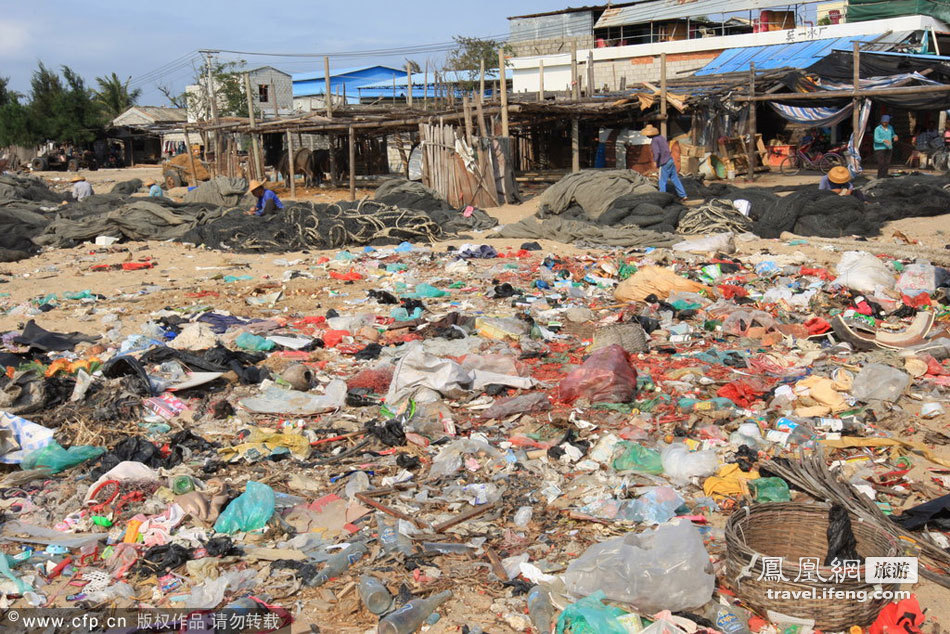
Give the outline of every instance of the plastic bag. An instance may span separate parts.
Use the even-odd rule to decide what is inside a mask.
[[[920,292],[933,293],[936,289],[936,270],[933,265],[926,261],[918,261],[905,267],[896,284],[896,290],[903,294],[912,295],[916,295]]]
[[[693,237],[675,244],[671,247],[674,252],[701,253],[734,253],[736,249],[735,245],[734,234],[730,232]]]
[[[662,524],[672,519],[676,514],[676,510],[683,506],[685,501],[672,487],[650,487],[638,499],[626,501],[617,516],[619,519],[650,524]]]
[[[893,274],[882,261],[869,253],[856,251],[849,251],[844,253],[836,267],[837,276],[835,283],[863,293],[873,293],[880,289],[893,289],[895,285],[895,279]]]
[[[627,354],[620,345],[615,344],[598,350],[591,354],[581,367],[574,370],[564,378],[558,386],[559,398],[562,402],[571,403],[580,398],[585,398],[589,403],[604,402],[630,402],[635,398],[637,390],[637,371],[630,365]]]
[[[661,457],[658,451],[644,447],[637,442],[622,441],[616,445],[621,448],[622,453],[612,461],[613,470],[620,471],[633,470],[653,474],[663,474],[663,467]]]
[[[861,559],[857,551],[857,542],[852,527],[848,510],[840,504],[833,504],[829,512],[829,523],[826,533],[828,544],[828,550],[824,562],[824,566],[831,566],[835,560],[841,562],[850,560],[852,561]]]
[[[220,515],[214,525],[215,532],[226,533],[246,532],[263,528],[274,513],[275,507],[275,495],[272,488],[264,484],[253,481],[248,481],[245,491],[228,505]]]
[[[617,619],[627,613],[619,608],[602,604],[606,597],[603,592],[596,592],[566,607],[561,613],[557,621],[556,634],[627,634],[627,629]]]
[[[268,351],[272,350],[277,346],[274,342],[261,336],[246,332],[242,332],[234,341],[235,345],[240,348],[253,351]]]
[[[254,579],[258,571],[251,569],[225,572],[215,579],[207,579],[200,585],[193,587],[190,594],[181,596],[176,602],[182,603],[181,607],[192,610],[212,610],[221,604],[227,591],[234,593],[251,588],[256,584]]]
[[[291,414],[306,416],[335,410],[344,407],[347,391],[347,386],[345,382],[339,379],[334,379],[326,387],[323,395],[284,389],[276,385],[269,385],[260,396],[245,398],[239,401],[240,406],[253,412],[263,414]]]
[[[574,595],[585,596],[601,590],[610,600],[631,604],[641,611],[650,614],[666,609],[675,611],[702,606],[711,599],[716,577],[709,573],[710,561],[699,532],[688,522],[666,524],[640,534],[630,533],[593,545],[578,558],[570,563],[563,576],[568,590]]]
[[[788,502],[791,500],[789,486],[782,478],[776,477],[766,477],[748,481],[748,485],[757,502],[761,503],[770,502]]]
[[[52,473],[57,473],[91,459],[96,458],[106,452],[104,448],[92,446],[75,446],[65,449],[54,440],[49,445],[25,455],[21,463],[23,469],[47,468],[51,469]]]
[[[853,381],[852,394],[855,399],[865,402],[875,400],[890,402],[895,402],[907,388],[910,383],[910,377],[907,373],[887,365],[879,364],[864,365]]]
[[[674,443],[664,449],[661,454],[661,460],[665,474],[674,482],[678,484],[687,484],[693,476],[703,477],[711,475],[718,469],[719,462],[716,452],[712,450],[691,452],[683,443]]]

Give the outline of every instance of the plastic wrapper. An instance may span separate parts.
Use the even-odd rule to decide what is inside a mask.
[[[22,469],[48,468],[54,473],[58,473],[66,469],[102,455],[105,451],[103,447],[85,446],[75,446],[65,449],[54,440],[49,445],[25,455],[21,463]]]
[[[275,495],[273,490],[267,485],[253,481],[248,481],[245,491],[228,505],[220,515],[213,526],[216,532],[227,533],[246,532],[263,528],[274,513],[275,507]]]
[[[761,503],[768,502],[786,502],[790,501],[790,491],[788,485],[782,478],[776,477],[765,477],[749,481],[748,485],[757,502]]]
[[[629,630],[617,619],[627,613],[614,606],[606,605],[602,602],[606,598],[603,592],[596,592],[566,607],[559,616],[556,629],[556,634],[627,634]]]
[[[674,443],[664,449],[661,454],[661,458],[664,472],[674,483],[686,484],[694,477],[703,477],[713,475],[720,464],[715,450],[691,452],[684,444]]]
[[[915,295],[920,292],[933,293],[936,289],[936,270],[934,266],[928,262],[924,261],[919,261],[905,267],[897,281],[896,286],[896,290],[902,294]]]
[[[710,567],[709,556],[698,531],[688,522],[662,525],[653,530],[638,534],[630,533],[593,545],[579,557],[570,563],[563,577],[567,588],[573,595],[586,596],[601,590],[607,598],[635,606],[638,610],[650,614],[666,609],[677,611],[702,606],[711,598],[716,578],[706,570]]]
[[[655,450],[644,447],[639,443],[627,441],[622,441],[616,444],[620,448],[620,452],[611,464],[616,471],[624,471],[631,470],[654,474],[663,474],[663,467],[660,454]]]
[[[635,398],[637,391],[637,372],[630,364],[627,354],[621,346],[615,344],[598,350],[590,355],[583,365],[570,373],[562,380],[558,387],[559,399],[564,402],[571,403],[582,398],[591,403],[602,402],[630,402]]]
[[[651,487],[635,500],[627,501],[616,517],[620,519],[654,525],[664,523],[675,517],[677,509],[684,505],[684,500],[672,487]]]
[[[910,375],[905,372],[889,366],[877,363],[865,365],[855,377],[852,388],[852,394],[855,399],[865,402],[875,400],[890,402],[896,401],[907,388],[910,383]]]
[[[238,403],[244,408],[256,413],[265,414],[287,414],[305,416],[336,410],[344,406],[346,399],[347,387],[345,382],[335,378],[326,387],[323,395],[284,389],[275,385],[265,388],[260,396],[241,399]]]

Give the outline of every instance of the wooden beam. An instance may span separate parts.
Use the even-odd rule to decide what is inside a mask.
[[[324,57],[325,93],[326,117],[332,119],[332,98],[330,85],[331,85],[330,65],[329,56]]]
[[[356,168],[355,164],[356,160],[356,138],[355,129],[351,125],[348,130],[349,149],[349,181],[350,201],[356,201]]]
[[[666,53],[661,53],[660,58],[660,113],[661,117],[660,128],[660,133],[666,138],[668,134],[667,109],[667,76]]]
[[[426,60],[425,70],[424,77],[424,94],[423,109],[428,109],[428,81],[429,73],[428,60]]]
[[[749,110],[748,119],[748,130],[749,138],[747,144],[747,156],[748,170],[746,178],[747,182],[753,182],[754,178],[756,147],[756,111],[757,105],[753,100],[748,103]],[[749,87],[750,97],[755,98],[755,65],[753,61],[750,64],[750,83]]]
[[[291,130],[287,130],[286,134],[288,154],[288,167],[289,171],[288,174],[290,189],[290,194],[291,198],[296,198],[296,192],[295,183],[294,154]]]
[[[828,90],[798,93],[784,93],[761,95],[753,97],[740,95],[733,98],[735,102],[760,101],[781,101],[827,99],[836,99],[860,97],[866,97],[904,95],[917,95],[950,92],[950,84],[942,84],[940,85],[911,86],[860,90],[856,91],[852,89]]]
[[[471,119],[472,112],[471,110],[471,106],[468,95],[463,95],[464,127],[465,125],[466,142],[471,147],[473,143],[473,127]]]
[[[407,61],[406,65],[407,79],[407,105],[410,110],[413,106],[413,95],[412,70],[410,62]]]
[[[477,121],[480,137],[484,138],[488,137],[483,108],[483,96],[481,92],[476,95],[476,109]]]
[[[543,103],[544,99],[544,62],[542,58],[539,62],[539,84],[538,101]]]
[[[503,48],[500,48],[498,52],[501,106],[501,134],[504,138],[509,136],[508,103],[506,71],[506,62]]]
[[[587,68],[586,67],[587,75],[587,96],[592,97],[596,94],[593,53],[593,49],[588,51]]]
[[[572,120],[571,136],[572,158],[572,172],[580,172],[580,154],[579,131],[579,119],[575,116]]]
[[[252,150],[252,158],[248,167],[253,171],[255,179],[262,180],[263,172],[259,151],[258,137],[256,133],[256,124],[253,99],[249,73],[244,73],[244,80],[251,132]]]
[[[861,100],[858,95],[860,88],[860,44],[856,40],[853,44],[853,56],[852,60],[853,66],[852,80],[853,80],[853,96],[852,100],[853,110],[852,116],[853,136],[856,145],[857,141],[857,134],[860,124],[860,104]]]
[[[485,92],[485,64],[483,58],[480,62],[480,72],[479,87],[479,91],[483,99]]]

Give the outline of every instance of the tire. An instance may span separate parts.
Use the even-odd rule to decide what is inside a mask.
[[[49,168],[48,158],[44,157],[36,157],[31,161],[30,166],[33,171],[47,171]]]
[[[799,174],[801,170],[801,163],[798,157],[789,156],[783,159],[780,165],[780,172],[786,176],[795,176]]]
[[[174,171],[167,171],[164,180],[166,185],[166,189],[171,189],[177,187],[181,187],[183,184],[180,176],[178,172]]]
[[[70,159],[67,164],[67,171],[72,172],[78,172],[80,167],[78,159]]]
[[[832,168],[838,166],[846,166],[846,161],[840,154],[834,153],[827,153],[819,160],[819,168],[822,173],[825,174]]]

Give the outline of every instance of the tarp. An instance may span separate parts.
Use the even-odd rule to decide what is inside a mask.
[[[787,120],[794,123],[810,125],[816,127],[825,127],[837,124],[849,117],[853,109],[851,103],[841,108],[827,107],[798,107],[770,101],[769,105],[780,115]]]
[[[860,74],[861,78],[882,77],[929,70],[928,79],[936,81],[950,81],[950,57],[933,55],[917,55],[889,52],[861,51],[860,60]],[[806,68],[808,72],[816,74],[825,80],[851,83],[853,75],[852,67],[853,55],[852,50],[834,50],[828,55]],[[862,87],[866,80],[862,79]]]
[[[924,15],[933,17],[950,23],[950,0],[849,0],[848,4],[847,17],[848,22],[857,22],[890,18],[911,15]]]
[[[853,42],[869,42],[880,38],[881,34],[865,35],[761,46],[736,48],[725,50],[694,74],[700,76],[736,72],[747,72],[753,62],[758,71],[785,68],[804,69],[818,62],[836,49],[850,49]]]

